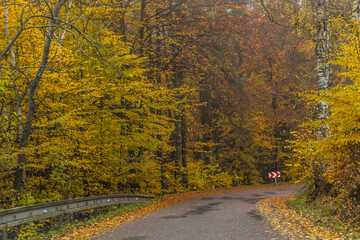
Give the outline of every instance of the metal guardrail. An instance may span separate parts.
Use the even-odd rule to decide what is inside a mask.
[[[62,215],[68,213],[72,213],[95,208],[126,203],[135,203],[148,201],[154,198],[153,196],[143,195],[117,194],[112,195],[106,195],[87,197],[79,198],[75,199],[63,200],[45,203],[13,208],[1,211],[0,212],[0,232],[2,229],[2,240],[7,240],[7,228],[13,227],[30,222],[53,217],[60,216],[60,226],[62,223]]]

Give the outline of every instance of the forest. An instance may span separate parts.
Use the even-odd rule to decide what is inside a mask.
[[[308,201],[323,198],[336,205],[344,216],[358,216],[360,212],[360,104],[360,63],[359,40],[360,0],[106,0],[1,0],[0,12],[0,209],[58,200],[113,193],[139,193],[156,195],[206,189],[227,188],[242,185],[270,183],[268,172],[281,171],[281,181],[306,181],[310,192]]]

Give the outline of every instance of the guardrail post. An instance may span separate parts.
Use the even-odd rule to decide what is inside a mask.
[[[65,219],[64,216],[68,214],[72,221],[74,217],[74,213],[85,210],[94,209],[94,214],[95,216],[101,213],[100,207],[107,207],[118,204],[125,203],[134,203],[147,201],[153,198],[152,196],[140,195],[116,194],[109,194],[111,195],[106,195],[87,197],[75,199],[63,200],[20,207],[3,210],[0,210],[0,240],[7,240],[9,237],[8,229],[4,229],[9,226],[14,227],[26,223],[48,218],[53,217],[60,217],[58,219],[60,227],[64,224]]]
[[[6,228],[2,230],[2,240],[7,240],[8,239],[8,235],[7,228]]]
[[[59,218],[59,227],[60,229],[63,225],[63,215],[60,215]]]

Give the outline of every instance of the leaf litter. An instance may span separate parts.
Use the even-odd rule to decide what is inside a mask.
[[[286,239],[310,239],[319,240],[325,239],[330,240],[347,239],[351,239],[351,233],[349,234],[340,233],[329,228],[324,226],[320,225],[317,220],[311,217],[306,217],[299,212],[294,209],[290,208],[286,203],[295,199],[295,196],[289,196],[287,197],[277,197],[266,199],[259,201],[256,205],[257,210],[266,218],[269,224],[269,228],[276,230]]]

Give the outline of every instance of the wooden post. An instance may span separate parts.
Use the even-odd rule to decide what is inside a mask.
[[[8,238],[7,228],[6,228],[2,230],[2,240],[7,240]]]
[[[60,229],[63,225],[63,220],[64,222],[63,215],[60,215],[59,218],[59,227]]]

